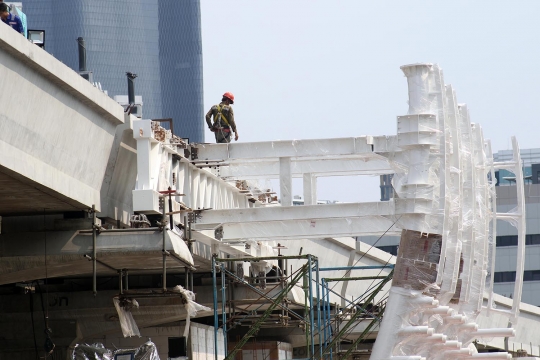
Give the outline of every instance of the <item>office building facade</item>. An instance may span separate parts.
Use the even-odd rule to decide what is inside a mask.
[[[522,295],[522,301],[540,307],[540,185],[539,181],[540,169],[540,149],[522,149],[520,153],[523,161],[524,186],[526,214],[526,248],[524,270],[524,281]],[[517,231],[513,224],[500,220],[497,224],[496,249],[496,268],[493,276],[494,288],[497,293],[513,298],[514,283],[516,275]],[[517,205],[517,191],[515,175],[503,169],[496,172],[497,184],[496,188],[497,198],[497,212],[511,212]],[[494,154],[494,160],[498,162],[509,161],[512,156],[512,150],[503,150]]]
[[[194,142],[204,142],[202,50],[200,0],[24,0],[23,9],[27,16],[29,29],[46,30],[45,50],[76,71],[79,69],[77,37],[85,38],[87,57],[87,69],[93,72],[93,77],[111,97],[127,94],[126,71],[138,74],[135,85],[136,95],[142,96],[144,119],[173,118],[175,134]]]
[[[526,247],[524,279],[522,301],[540,307],[540,149],[522,149],[520,152],[523,163],[525,201],[526,211]],[[508,297],[513,297],[514,283],[516,276],[517,246],[517,230],[511,223],[504,221],[498,221],[496,239],[496,262],[495,272],[492,276],[495,292]],[[495,189],[497,197],[497,211],[502,213],[510,212],[517,207],[517,191],[515,175],[508,171],[502,169],[495,172],[497,181]],[[371,245],[397,256],[400,236],[365,236],[357,239]],[[386,179],[381,177],[381,200],[385,201],[393,197],[393,192],[387,188],[392,176],[386,175]],[[509,161],[513,159],[512,150],[502,150],[494,154],[494,161],[499,162]]]

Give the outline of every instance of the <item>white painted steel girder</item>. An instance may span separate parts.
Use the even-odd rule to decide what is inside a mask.
[[[134,137],[137,141],[137,151],[138,177],[136,187],[133,191],[133,197],[134,211],[139,213],[162,214],[164,210],[159,205],[160,191],[166,191],[169,187],[177,192],[173,196],[173,207],[165,212],[174,211],[211,208],[215,209],[234,208],[245,208],[251,206],[258,206],[260,202],[238,188],[233,184],[223,180],[207,169],[201,169],[191,163],[184,155],[184,149],[172,144],[156,140],[151,120],[138,120],[133,123]],[[181,214],[174,214],[174,222],[182,222]],[[165,205],[167,208],[169,202],[165,201]]]
[[[291,206],[290,207],[280,206],[260,208],[246,209],[210,210],[204,211],[200,213],[200,217],[193,226],[196,228],[204,228],[209,225],[224,223],[241,223],[292,220],[328,218],[353,217],[357,217],[379,215],[390,215],[394,214],[394,205],[392,200],[387,202],[361,203],[349,203],[339,204],[317,205]]]
[[[373,140],[371,136],[360,136],[362,137],[341,138],[292,140],[244,143],[212,144],[197,144],[190,146],[197,149],[197,160],[222,161],[229,159],[241,160],[256,159],[264,159],[286,157],[305,157],[338,156],[368,154],[373,152],[372,146]]]
[[[244,223],[242,224],[255,223],[287,221],[306,220],[352,218],[376,216],[390,216],[408,214],[419,215],[428,214],[431,210],[431,202],[427,200],[417,199],[394,199],[389,201],[381,202],[359,203],[343,203],[319,205],[261,207],[257,208],[241,209],[213,210],[208,210],[202,211],[193,226],[194,229],[212,229],[221,224]],[[284,236],[287,234],[275,234],[280,236]],[[326,233],[321,233],[322,238]]]
[[[319,159],[313,159],[307,160],[303,158],[299,158],[291,162],[291,173],[292,177],[301,177],[305,174],[309,173],[315,176],[332,176],[371,175],[394,174],[397,166],[392,166],[387,158],[376,154],[370,154],[368,155],[362,155],[355,158],[331,158],[323,157]],[[219,169],[217,172],[221,178],[244,179],[257,179],[278,178],[280,174],[279,160],[275,159],[267,159],[255,162],[253,161],[245,162],[231,162],[223,165],[219,163]]]
[[[366,235],[379,235],[383,233],[395,235],[401,233],[401,229],[396,225],[394,217],[389,218],[381,216],[365,216],[367,217],[349,218],[327,218],[308,220],[290,220],[258,222],[230,223],[222,224],[223,232],[222,242],[234,242],[252,240],[288,240],[312,238],[338,237]],[[416,215],[421,222],[422,215]]]
[[[402,284],[393,288],[371,360],[393,358],[394,353],[413,358],[437,359],[452,356],[467,356],[472,353],[468,346],[477,332],[476,319],[481,309],[488,265],[490,221],[503,220],[518,223],[518,264],[513,309],[504,313],[512,320],[516,319],[522,283],[525,224],[521,163],[517,142],[513,138],[514,160],[493,165],[490,147],[485,147],[480,125],[471,124],[467,107],[458,104],[452,87],[444,84],[442,70],[435,64],[414,64],[402,67],[409,85],[409,112],[397,118],[397,136],[367,136],[333,139],[275,141],[255,143],[213,144],[192,144],[189,148],[192,159],[188,159],[171,147],[152,140],[146,130],[149,125],[134,130],[141,152],[139,182],[135,192],[156,191],[171,183],[185,196],[174,204],[199,209],[193,229],[212,253],[225,250],[235,253],[235,242],[286,240],[366,235],[399,234],[402,229],[442,235],[439,263],[436,267],[437,279],[431,284],[422,284],[426,290],[417,292]],[[364,175],[394,174],[392,182],[397,197],[388,202],[317,205],[317,176]],[[493,179],[495,168],[505,168],[515,172],[518,185],[518,210],[510,214],[497,214]],[[223,180],[269,179],[279,178],[282,206],[264,207],[259,202],[249,203],[247,193],[259,191],[237,182],[235,186]],[[303,177],[305,206],[292,207],[292,177]],[[436,338],[437,346],[427,346],[418,336],[430,341]],[[442,321],[431,321],[434,314],[443,314]],[[428,289],[439,289],[432,297],[425,294]],[[215,240],[215,230],[219,230],[221,240]],[[490,300],[488,310],[495,311]],[[148,202],[156,200],[147,194]]]

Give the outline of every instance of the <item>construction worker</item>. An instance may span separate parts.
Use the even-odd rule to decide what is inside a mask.
[[[15,30],[20,33],[24,35],[24,30],[22,22],[19,16],[10,13],[9,8],[9,7],[6,3],[0,2],[0,17],[3,23],[4,23],[10,26]]]
[[[235,123],[233,110],[231,106],[234,102],[234,95],[229,92],[223,93],[222,102],[218,105],[213,105],[206,115],[206,121],[209,128],[215,135],[216,143],[229,143],[231,140],[231,129],[235,134],[235,141],[237,141],[239,137]],[[213,124],[212,121],[212,116],[213,118]]]

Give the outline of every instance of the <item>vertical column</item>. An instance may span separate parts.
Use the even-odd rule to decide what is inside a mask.
[[[137,171],[138,175],[137,180],[138,180],[137,185],[138,190],[151,189],[150,182],[150,174],[151,162],[150,160],[151,144],[149,139],[137,139]]]
[[[292,206],[292,180],[291,165],[291,161],[289,157],[279,157],[280,173],[280,186],[281,206]]]
[[[223,208],[227,209],[231,207],[230,196],[230,192],[228,188],[224,188],[222,192],[223,200]]]
[[[303,187],[304,205],[317,205],[317,180],[315,176],[311,173],[303,174]]]
[[[134,137],[137,142],[137,176],[138,174],[137,190],[151,189],[151,143],[152,133],[150,120],[141,120],[137,121],[134,121],[133,128]]]
[[[526,223],[526,207],[524,193],[523,162],[520,155],[520,149],[515,136],[512,136],[513,160],[515,162],[514,171],[516,177],[517,197],[517,212],[519,213],[519,217],[517,223],[518,240],[516,270],[516,277],[514,287],[512,311],[514,315],[512,321],[515,323],[519,314],[523,282],[525,257]]]
[[[190,165],[187,163],[182,163],[181,166],[181,170],[179,173],[179,187],[180,185],[180,179],[182,179],[183,183],[182,187],[182,191],[184,195],[183,200],[187,206],[191,207],[192,202],[191,201],[191,176]]]
[[[231,208],[238,208],[238,197],[235,191],[231,191],[230,195],[231,197]]]
[[[437,115],[438,110],[433,91],[434,71],[432,64],[414,64],[400,67],[407,78],[409,97],[409,108],[408,115],[398,117],[397,128],[397,136],[402,158],[406,159],[409,170],[406,174],[395,173],[393,181],[397,195],[402,198],[413,199],[419,198],[434,201],[435,195],[425,189],[432,189],[433,193],[439,189],[438,164],[434,161],[445,155],[445,149],[440,147],[439,131]],[[404,219],[400,222],[403,229],[392,284],[383,321],[380,326],[379,334],[372,351],[371,359],[390,359],[403,340],[398,331],[404,327],[403,318],[415,311],[419,311],[418,307],[411,300],[413,291],[419,289],[426,290],[426,284],[436,283],[442,236],[430,230],[440,230],[429,214],[422,224]],[[434,298],[421,295],[422,301],[434,302]],[[417,355],[413,352],[406,355]]]
[[[408,114],[426,114],[431,113],[432,100],[433,98],[430,92],[430,76],[433,70],[433,65],[428,63],[424,64],[403,65],[401,68],[407,78],[409,97],[409,109]]]
[[[214,186],[214,198],[213,205],[214,209],[218,210],[223,208],[222,202],[221,199],[221,187],[219,183],[216,183],[216,186]]]
[[[192,176],[191,199],[191,208],[193,209],[197,209],[198,205],[197,201],[198,197],[199,188],[200,182],[200,171],[198,170],[193,170]]]
[[[209,185],[208,193],[209,191],[209,196],[207,196],[208,200],[208,202],[205,206],[208,208],[216,209],[215,200],[216,193],[216,189],[218,185],[217,181],[214,179],[209,177],[208,180],[208,187]]]
[[[197,206],[201,208],[201,209],[205,208],[206,199],[207,195],[207,176],[205,173],[201,171],[200,176],[199,194],[198,197]]]

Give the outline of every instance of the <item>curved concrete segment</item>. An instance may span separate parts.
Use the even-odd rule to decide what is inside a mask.
[[[39,190],[32,203],[7,196],[0,197],[0,203],[9,204],[9,211],[2,209],[0,215],[36,212],[36,208],[52,208],[56,210],[68,210],[89,208],[94,204],[100,209],[100,191],[117,125],[124,123],[123,108],[71,69],[40,48],[34,45],[8,27],[1,26],[0,31],[0,147],[0,173],[8,174],[9,186],[14,187],[22,183]]]
[[[67,231],[49,233],[37,232],[4,234],[0,236],[0,285],[18,282],[23,282],[45,278],[46,274],[49,278],[65,276],[87,276],[92,274],[92,263],[84,255],[92,256],[92,232]],[[97,255],[98,265],[97,270],[99,275],[117,274],[117,270],[129,269],[130,273],[145,272],[153,270],[160,271],[162,266],[163,233],[159,231],[139,231],[135,230],[128,232],[106,232],[97,236]],[[182,238],[177,234],[166,230],[165,239],[165,249],[171,254],[167,258],[167,267],[171,269],[178,268],[194,264],[193,258]],[[47,249],[47,258],[45,263],[45,249]]]

